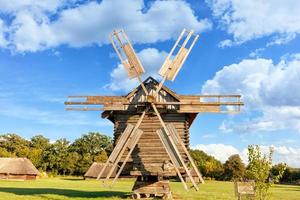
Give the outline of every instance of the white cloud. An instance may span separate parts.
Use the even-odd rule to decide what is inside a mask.
[[[23,1],[17,0],[8,0],[10,1],[4,0],[0,0],[0,11],[4,13],[13,13],[17,12],[21,10],[25,10],[39,11],[37,10],[44,11],[53,12],[57,10],[57,8],[61,6],[68,1],[66,0],[42,0],[44,1],[36,0],[21,0]]]
[[[300,148],[295,148],[283,146],[274,146],[274,161],[275,163],[284,162],[288,164],[289,166],[296,167],[300,167]]]
[[[161,66],[167,55],[166,51],[161,51],[161,52],[154,48],[146,48],[141,51],[137,54],[141,61],[141,62],[145,69],[145,73],[142,78],[148,78],[146,77],[151,76],[154,78],[159,79],[158,72]],[[138,84],[137,80],[135,79],[130,80],[122,64],[120,64],[110,73],[111,79],[111,83],[106,86],[108,88],[114,91],[120,90],[129,91],[136,87]]]
[[[34,0],[20,1],[15,1],[15,6],[12,5],[11,1],[0,1],[0,13],[8,13],[13,19],[8,26],[9,30],[9,45],[13,50],[21,52],[29,51],[33,52],[66,44],[73,47],[81,47],[95,44],[102,45],[108,43],[108,35],[113,29],[120,28],[124,28],[133,42],[140,43],[152,43],[176,38],[182,28],[194,29],[198,33],[211,28],[211,22],[207,19],[198,19],[190,5],[184,1],[155,1],[145,7],[143,0],[136,1],[124,0],[125,1],[113,0],[104,0],[98,3],[97,1],[89,1],[85,3],[79,3],[75,0],[56,1],[38,1]]]
[[[192,149],[198,149],[203,151],[210,155],[214,156],[217,159],[224,163],[228,158],[230,156],[234,154],[239,154],[245,164],[249,163],[248,162],[247,149],[238,150],[238,149],[231,145],[217,144],[198,144]],[[278,146],[270,145],[274,148],[273,163],[274,164],[275,164],[283,162],[288,164],[289,166],[294,167],[300,167],[300,148],[295,148],[284,146]],[[269,146],[260,146],[261,150],[263,154],[268,154],[269,150]]]
[[[256,49],[249,54],[249,57],[253,58],[257,58],[261,57],[261,53],[266,49],[264,48],[260,48]]]
[[[6,26],[5,25],[3,19],[2,21],[0,17],[0,47],[6,47],[8,42],[7,41],[5,37],[5,33],[7,30]]]
[[[296,37],[300,32],[300,2],[293,0],[280,1],[280,0],[257,1],[249,0],[205,0],[211,8],[213,12],[214,17],[219,20],[221,28],[225,30],[230,34],[233,35],[234,44],[239,44],[250,40],[267,36],[273,37],[271,44],[282,44],[287,42]]]
[[[285,35],[287,36],[277,36],[272,39],[273,40],[266,44],[268,45],[265,46],[269,47],[267,46],[278,45],[286,44],[288,43],[297,37],[297,34],[295,33],[291,33],[289,34]]]
[[[239,150],[234,147],[230,145],[218,144],[208,144],[206,145],[202,144],[198,144],[192,149],[198,149],[203,151],[219,160],[224,163],[228,158],[230,156],[234,154],[238,154],[240,153]]]
[[[202,88],[202,92],[204,93],[237,94],[241,94],[245,103],[244,110],[246,116],[242,122],[235,122],[234,119],[230,119],[222,123],[220,127],[221,131],[242,133],[262,131],[269,131],[287,129],[291,129],[300,132],[300,93],[298,92],[300,83],[300,59],[299,54],[283,58],[278,64],[274,64],[272,60],[260,58],[258,59],[249,59],[243,60],[239,63],[226,66],[221,70],[217,72],[213,79],[206,81]]]
[[[233,42],[231,40],[227,39],[222,41],[221,41],[218,46],[218,47],[222,48],[229,47],[233,45]]]

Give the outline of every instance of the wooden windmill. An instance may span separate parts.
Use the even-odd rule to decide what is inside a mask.
[[[137,78],[140,84],[138,87],[125,96],[69,96],[70,101],[65,102],[67,110],[102,110],[102,117],[108,119],[114,123],[114,148],[105,165],[97,177],[105,181],[109,180],[113,172],[117,172],[112,182],[113,185],[120,175],[129,175],[137,177],[133,190],[137,198],[142,194],[146,196],[155,195],[165,195],[170,197],[170,191],[168,183],[168,177],[178,176],[186,190],[190,189],[185,181],[185,177],[189,179],[196,190],[198,190],[197,179],[203,183],[202,177],[189,153],[189,128],[198,113],[208,112],[217,113],[221,112],[228,113],[234,113],[239,112],[240,108],[243,104],[240,100],[240,95],[180,95],[171,90],[163,85],[166,80],[173,81],[177,75],[199,36],[194,34],[193,30],[189,31],[184,29],[181,33],[158,73],[164,78],[159,82],[150,77],[143,82],[140,77],[145,71],[128,38],[123,30],[114,31],[109,37],[115,50],[128,74],[130,79]],[[103,175],[106,170],[106,176]],[[227,107],[231,107],[228,111]]]

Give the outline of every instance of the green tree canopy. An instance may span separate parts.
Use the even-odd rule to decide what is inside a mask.
[[[283,168],[279,172],[277,176],[271,176],[273,150],[273,148],[270,148],[268,155],[266,154],[262,154],[261,151],[260,147],[257,145],[249,145],[248,148],[248,163],[249,163],[246,171],[247,175],[247,177],[254,180],[256,185],[256,194],[257,192],[256,198],[260,200],[264,200],[269,198],[271,194],[269,191],[270,188],[273,183],[281,178],[285,169]]]
[[[37,135],[33,137],[32,137],[30,141],[30,146],[37,149],[46,149],[50,146],[50,142],[48,138],[47,138],[42,135]]]
[[[240,157],[238,154],[236,154],[231,156],[230,156],[226,162],[225,161],[224,168],[224,179],[227,180],[240,179],[244,177],[245,171],[245,166]]]
[[[104,150],[110,153],[112,149],[112,141],[110,137],[99,133],[97,132],[90,132],[87,134],[81,135],[83,136],[79,138],[74,141],[70,148],[73,151],[75,151],[81,155],[89,154],[90,155],[93,157],[97,156],[100,152]]]
[[[222,163],[216,159],[212,156],[210,156],[204,152],[200,150],[190,150],[190,153],[192,157],[194,160],[195,164],[199,169],[202,174],[206,177],[214,178],[220,180],[218,179],[222,179],[223,173],[224,171]]]

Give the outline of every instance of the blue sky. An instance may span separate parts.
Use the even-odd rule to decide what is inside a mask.
[[[247,0],[242,1],[228,0],[184,1],[121,1],[47,0],[10,1],[0,0],[0,133],[14,132],[28,138],[40,133],[53,140],[63,137],[72,140],[89,131],[97,131],[112,136],[112,123],[100,118],[100,112],[65,112],[63,103],[68,95],[123,95],[136,86],[136,81],[129,81],[108,39],[108,34],[115,28],[123,28],[129,36],[147,72],[144,77],[151,75],[158,78],[157,72],[182,28],[193,29],[200,35],[199,39],[175,81],[165,84],[179,94],[242,94],[245,105],[240,115],[202,114],[198,116],[190,130],[192,147],[201,149],[223,161],[231,154],[238,153],[245,159],[247,144],[261,144],[264,151],[273,144],[275,151],[275,162],[283,161],[294,167],[300,167],[300,148],[299,144],[300,128],[300,94],[299,90],[300,78],[300,2],[291,0],[284,2],[273,0],[267,2]]]

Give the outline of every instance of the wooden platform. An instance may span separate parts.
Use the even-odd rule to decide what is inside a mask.
[[[132,197],[133,199],[150,198],[156,197],[160,197],[163,199],[173,199],[172,196],[169,184],[169,180],[163,180],[162,177],[156,176],[139,176],[136,181],[132,189],[133,192]]]

